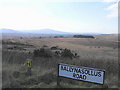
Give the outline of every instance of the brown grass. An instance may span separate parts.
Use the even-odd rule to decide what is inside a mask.
[[[9,39],[5,39],[4,41],[15,42],[17,42],[25,44],[33,45],[33,47],[26,46],[28,47],[27,51],[21,50],[9,50],[6,48],[7,46],[3,47],[3,77],[4,75],[3,81],[4,79],[3,86],[6,87],[16,87],[14,86],[23,87],[29,87],[36,88],[47,87],[51,87],[55,88],[56,87],[57,77],[57,64],[59,63],[63,63],[73,65],[88,67],[102,69],[106,70],[105,85],[108,85],[109,88],[113,88],[117,87],[118,79],[118,53],[117,40],[117,36],[115,35],[110,35],[108,36],[96,36],[95,35],[96,39],[91,39],[71,38],[55,38],[35,39],[28,38],[24,39],[16,39],[18,38],[7,40]],[[53,46],[58,46],[61,48],[67,48],[71,50],[73,51],[71,52],[75,52],[81,57],[72,59],[66,58],[60,58],[53,57],[49,58],[39,57],[34,57],[33,60],[32,72],[32,76],[30,77],[26,76],[26,69],[24,65],[23,65],[26,59],[28,58],[32,58],[28,53],[30,50],[31,54],[34,49],[42,47],[43,45],[47,45],[48,47],[49,48]],[[102,86],[96,85],[91,83],[91,84],[83,82],[71,80],[67,80],[62,79],[62,87],[70,87],[68,86],[79,88],[87,87],[88,88],[99,88]],[[16,74],[20,74],[18,76],[16,79]],[[26,48],[25,46],[22,48]]]

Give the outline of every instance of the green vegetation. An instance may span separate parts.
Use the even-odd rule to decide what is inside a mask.
[[[64,38],[64,36],[54,36],[54,38]]]
[[[50,50],[42,48],[35,50],[34,50],[33,54],[34,52],[34,57],[46,57],[47,58],[52,57],[52,52]]]
[[[70,59],[74,58],[79,57],[79,55],[78,57],[76,52],[75,54],[71,52],[71,50],[66,48],[64,49],[59,49],[58,46],[53,46],[53,48],[52,46],[50,50],[49,48],[46,49],[43,47],[39,49],[35,50],[34,49],[33,56],[36,57],[41,57],[48,58],[56,56],[59,56],[63,58],[70,58]],[[52,50],[57,50],[54,52],[52,52]]]
[[[94,40],[94,36],[82,35],[75,35],[72,37],[77,38],[93,38]]]

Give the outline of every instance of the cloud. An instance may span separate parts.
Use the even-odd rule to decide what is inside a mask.
[[[113,18],[118,17],[118,3],[114,3],[116,4],[113,4],[107,8],[105,9],[109,11],[111,12],[106,16],[109,18]]]
[[[103,2],[111,3],[112,2],[118,2],[120,0],[103,0]]]
[[[19,30],[29,30],[38,29],[49,28],[62,31],[71,32],[91,32],[89,31],[96,32],[108,32],[113,31],[111,32],[115,32],[115,29],[112,31],[114,25],[104,26],[103,22],[101,25],[94,23],[89,23],[89,21],[87,22],[83,21],[77,22],[71,21],[67,21],[67,20],[55,17],[46,13],[50,9],[46,9],[48,8],[46,3],[48,0],[43,1],[39,0],[0,0],[0,28],[7,28]],[[112,14],[111,14],[113,12],[113,8],[117,6],[111,5],[111,6],[106,9],[106,10],[110,11],[111,16],[107,16],[110,17],[112,17],[116,15]],[[81,0],[77,0],[78,1],[83,1],[83,2],[87,1],[91,1],[96,2],[96,0]],[[68,0],[64,0],[65,2],[70,1]],[[64,1],[62,0],[55,0],[58,1]],[[102,2],[102,0],[97,0],[98,1]],[[72,2],[73,0],[69,0]],[[116,12],[117,9],[114,10]],[[76,2],[77,1],[75,0],[74,1]],[[111,30],[110,31],[106,31],[109,30]],[[49,0],[51,1],[53,0]],[[107,30],[104,30],[105,29]]]
[[[111,5],[105,9],[107,10],[108,12],[109,10],[109,14],[106,16],[109,18],[114,18],[118,17],[118,4],[119,0],[103,0],[103,2],[108,3],[112,3],[112,5]],[[114,3],[115,4],[113,4],[113,3]]]

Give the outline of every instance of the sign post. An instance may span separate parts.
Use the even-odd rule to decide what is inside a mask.
[[[57,79],[57,87],[60,88],[61,86],[60,87],[60,82],[59,71],[59,63],[58,65],[58,72],[57,76],[58,74]]]
[[[81,67],[71,65],[63,64],[58,64],[58,77],[64,77],[73,79],[82,81],[94,83],[102,85],[104,84],[104,80],[105,72],[104,70],[95,69],[95,68]]]
[[[26,62],[27,72],[31,77],[31,71],[32,59],[27,59]]]

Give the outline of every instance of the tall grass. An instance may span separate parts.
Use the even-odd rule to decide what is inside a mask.
[[[100,58],[99,60],[94,58],[86,59],[76,58],[72,59],[59,57],[43,58],[45,57],[36,57],[32,58],[31,55],[25,52],[11,51],[3,50],[3,72],[2,70],[3,78],[3,87],[6,88],[12,87],[16,88],[19,87],[23,88],[25,87],[29,88],[30,87],[35,88],[54,87],[52,88],[57,87],[57,68],[58,63],[62,63],[79,66],[89,67],[93,68],[104,69],[105,71],[105,85],[108,85],[108,87],[117,87],[118,79],[118,62],[115,60],[111,60],[104,58]],[[78,81],[73,80],[69,79],[65,79],[61,78],[61,87],[65,87],[82,88],[100,88],[101,86],[90,83]],[[32,76],[28,76],[26,73],[26,68],[24,65],[25,61],[27,58],[31,58],[33,59],[32,66]]]

